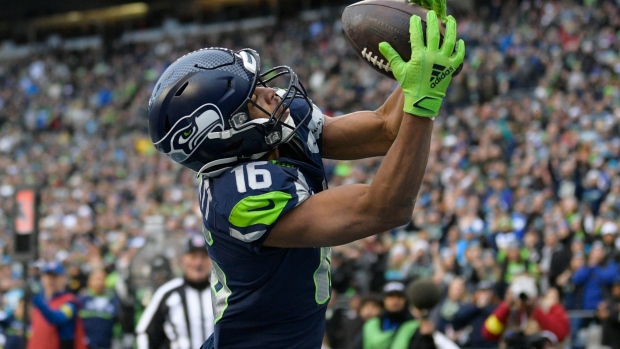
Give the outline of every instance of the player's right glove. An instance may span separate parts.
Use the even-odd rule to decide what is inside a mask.
[[[454,51],[456,39],[456,21],[452,16],[448,16],[443,44],[439,48],[440,34],[438,20],[435,11],[429,11],[427,15],[426,42],[425,46],[421,19],[417,16],[412,16],[410,20],[410,36],[412,52],[410,61],[405,62],[395,50],[386,42],[379,43],[379,49],[389,62],[395,77],[402,88],[405,98],[403,110],[407,113],[419,116],[433,118],[437,116],[447,89],[450,83],[452,75],[464,60],[465,46],[463,40],[459,40]]]
[[[447,23],[447,18],[446,9],[447,7],[446,0],[408,0],[411,2],[419,5],[426,9],[435,11],[438,17],[443,23]]]

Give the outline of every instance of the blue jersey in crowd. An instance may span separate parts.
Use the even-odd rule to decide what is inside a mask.
[[[212,284],[215,327],[212,340],[216,348],[320,348],[325,326],[325,310],[330,297],[330,248],[273,248],[262,246],[271,230],[282,215],[296,207],[311,195],[324,190],[326,181],[321,156],[321,135],[324,118],[319,109],[315,107],[311,115],[297,131],[292,141],[298,146],[287,149],[280,147],[280,158],[275,161],[255,161],[239,165],[214,178],[204,178],[200,188],[200,204],[204,219],[209,253],[213,262]],[[295,101],[290,110],[296,124],[300,124],[309,109],[304,103]]]
[[[23,337],[23,333],[24,325],[23,321],[16,319],[12,313],[6,313],[0,310],[0,348],[7,349],[24,349]]]
[[[102,294],[98,294],[88,291],[84,296],[78,297],[82,307],[79,312],[79,315],[82,319],[85,333],[88,340],[89,348],[106,349],[111,347],[111,343],[114,325],[117,320],[118,314],[119,304],[117,299],[112,292],[108,291]]]

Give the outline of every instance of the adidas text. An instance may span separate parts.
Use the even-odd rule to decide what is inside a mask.
[[[452,67],[448,67],[448,68],[440,73],[431,83],[431,88],[435,88],[444,78],[450,75],[454,72],[454,68]]]

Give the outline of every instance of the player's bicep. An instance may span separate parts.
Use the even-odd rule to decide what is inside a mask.
[[[373,206],[368,201],[368,185],[356,184],[333,188],[312,196],[295,208],[284,214],[279,218],[263,245],[275,247],[318,247],[339,245],[363,238],[383,231],[389,227],[385,220],[373,214]]]

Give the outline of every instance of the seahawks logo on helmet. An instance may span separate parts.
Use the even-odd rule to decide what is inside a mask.
[[[213,104],[206,104],[196,109],[192,114],[179,119],[162,140],[155,144],[158,150],[166,154],[175,161],[181,163],[188,159],[205,139],[209,133],[218,130],[223,131],[225,126],[222,114],[217,106]]]

